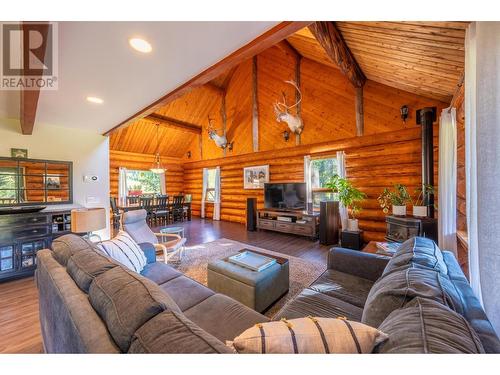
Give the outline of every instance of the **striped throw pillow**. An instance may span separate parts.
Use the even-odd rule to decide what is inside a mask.
[[[129,234],[124,231],[119,231],[117,235],[112,240],[103,241],[98,244],[99,248],[110,257],[133,271],[140,273],[146,265],[147,260],[143,252],[137,243],[131,238]]]
[[[239,353],[276,354],[312,354],[371,353],[375,346],[389,338],[386,334],[376,329],[358,322],[349,321],[342,318],[322,318],[309,317],[289,320],[284,320],[258,324],[246,330],[232,341],[226,343]]]

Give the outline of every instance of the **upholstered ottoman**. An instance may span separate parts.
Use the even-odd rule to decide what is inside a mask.
[[[225,258],[208,263],[208,271],[207,275],[208,287],[215,291],[226,295],[259,312],[263,312],[281,297],[288,292],[289,286],[289,261],[284,258],[274,257],[278,262],[260,272],[253,271],[230,262]],[[271,256],[268,254],[262,254],[266,256]]]

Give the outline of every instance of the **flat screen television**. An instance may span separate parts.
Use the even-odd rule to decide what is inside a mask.
[[[268,209],[291,210],[306,210],[306,183],[266,183],[264,187],[265,203],[265,208]]]

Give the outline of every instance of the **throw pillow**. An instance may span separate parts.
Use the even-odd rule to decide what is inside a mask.
[[[227,344],[239,353],[253,353],[264,354],[268,353],[281,354],[298,354],[371,353],[375,346],[387,339],[387,335],[376,329],[358,322],[351,321],[341,318],[332,318],[309,317],[289,320],[284,320],[257,324],[244,332]]]
[[[459,313],[463,313],[462,301],[454,285],[447,276],[433,270],[418,268],[408,268],[394,271],[381,277],[372,287],[366,300],[361,321],[365,324],[378,328],[391,312],[402,307],[416,297],[420,297],[434,300],[446,306]]]
[[[383,276],[397,270],[404,269],[412,267],[417,268],[431,269],[447,275],[448,270],[441,251],[432,239],[421,237],[414,237],[401,244],[397,251],[389,261],[383,272]]]
[[[100,249],[110,257],[133,271],[140,273],[148,262],[143,252],[137,243],[131,238],[129,234],[123,231],[120,231],[113,239],[99,243],[98,245]]]
[[[417,297],[403,308],[393,311],[378,328],[389,334],[389,339],[376,347],[374,351],[378,353],[393,354],[405,353],[410,354],[422,354],[433,353],[438,354],[449,353],[484,353],[483,346],[476,333],[470,326],[465,318],[438,302],[423,298]]]

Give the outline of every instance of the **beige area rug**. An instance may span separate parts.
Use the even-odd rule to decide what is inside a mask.
[[[326,265],[318,262],[314,262],[276,252],[271,251],[239,242],[223,238],[215,241],[188,247],[184,251],[182,260],[180,264],[173,259],[172,265],[189,277],[207,286],[207,266],[210,261],[223,258],[236,253],[240,250],[246,248],[289,259],[290,283],[289,292],[268,310],[265,315],[271,318],[283,307],[285,303],[297,295],[305,288],[311,284],[315,279],[325,271]]]

